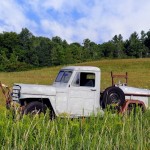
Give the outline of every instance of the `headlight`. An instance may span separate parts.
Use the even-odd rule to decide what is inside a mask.
[[[19,90],[17,89],[13,89],[13,93],[19,93]]]

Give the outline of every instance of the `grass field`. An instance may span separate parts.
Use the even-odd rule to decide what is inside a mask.
[[[111,81],[110,72],[112,71],[115,73],[123,73],[128,72],[128,78],[129,76],[128,84],[129,86],[133,86],[142,88],[146,88],[150,89],[150,58],[146,58],[148,59],[128,59],[108,60],[103,60],[99,61],[87,62],[79,64],[74,64],[76,65],[95,66],[99,67],[101,70],[101,75],[102,73],[101,80],[101,89],[105,89],[107,87],[111,85]],[[0,75],[0,81],[11,87],[13,86],[13,83],[21,83],[40,84],[44,84],[49,85],[47,84],[52,84],[59,70],[59,69],[64,66],[60,66],[56,67],[44,68],[43,69],[27,71],[19,72],[15,72],[5,73],[1,72]],[[1,93],[0,94],[0,105],[3,105],[3,101]]]
[[[128,72],[129,76],[129,84],[132,85],[140,87],[149,88],[150,88],[150,58],[146,58],[148,59],[128,59],[108,60],[103,60],[99,61],[87,62],[79,64],[75,64],[73,65],[90,66],[95,66],[100,68],[102,73],[102,88],[106,88],[105,87],[110,85],[111,81],[110,74],[111,71],[118,73],[123,73]],[[57,67],[43,68],[43,69],[27,71],[20,72],[6,73],[0,73],[0,81],[1,81],[9,85],[10,86],[12,86],[14,82],[42,84],[51,84],[54,80],[60,68],[64,66],[59,66]]]
[[[53,121],[49,120],[48,116],[44,116],[31,118],[25,115],[22,119],[18,119],[17,115],[14,115],[8,111],[5,110],[4,106],[4,102],[2,94],[0,92],[0,149],[40,149],[44,150],[49,149],[61,149],[65,150],[82,149],[111,149],[117,150],[122,149],[149,150],[150,146],[150,112],[149,110],[142,114],[139,112],[136,116],[132,115],[128,116],[117,115],[113,115],[108,112],[106,112],[104,116],[92,117],[84,119],[63,119],[57,118]],[[123,59],[119,60],[105,60],[89,62],[82,63],[77,65],[96,66],[101,68],[102,74],[101,85],[101,89],[105,89],[107,87],[111,85],[110,71],[112,71],[115,73],[123,73],[128,72],[129,81],[129,85],[142,88],[146,88],[150,89],[150,59]],[[59,70],[62,66],[46,68],[41,69],[22,72],[4,73],[0,73],[0,81],[12,87],[13,83],[47,84],[51,84],[54,80]]]

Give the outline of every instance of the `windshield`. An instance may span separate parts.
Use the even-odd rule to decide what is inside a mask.
[[[55,81],[56,82],[68,83],[69,80],[71,76],[72,72],[72,71],[61,70],[58,75]]]

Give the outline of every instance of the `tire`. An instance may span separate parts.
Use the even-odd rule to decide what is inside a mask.
[[[115,109],[119,111],[121,106],[123,106],[123,105],[125,101],[125,95],[123,91],[118,87],[111,87],[107,88],[104,92],[102,97],[101,104],[102,108],[105,109],[107,107],[109,107]]]
[[[46,113],[46,109],[47,109],[46,105],[40,102],[36,101],[32,102],[31,102],[25,107],[24,112],[24,114],[28,115],[28,114],[32,115],[41,114],[39,113],[44,113],[45,114]]]

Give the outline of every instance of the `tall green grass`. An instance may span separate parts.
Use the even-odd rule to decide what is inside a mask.
[[[150,111],[146,111],[143,115],[140,111],[135,115],[121,115],[117,114],[113,115],[106,111],[104,116],[100,116],[100,115],[96,117],[92,116],[88,118],[71,119],[63,118],[57,118],[54,120],[49,120],[49,115],[35,116],[33,119],[28,116],[23,116],[23,118],[19,119],[11,113],[5,111],[1,111],[0,114],[0,149],[12,149],[16,150],[33,149],[50,150],[48,149],[59,150],[57,149],[66,150],[89,149],[95,150],[96,149],[101,150],[106,149],[110,150],[114,149],[114,150],[118,149],[122,150],[124,149],[141,150],[141,149],[145,150],[149,150],[150,146],[150,126],[149,128],[150,120]]]

